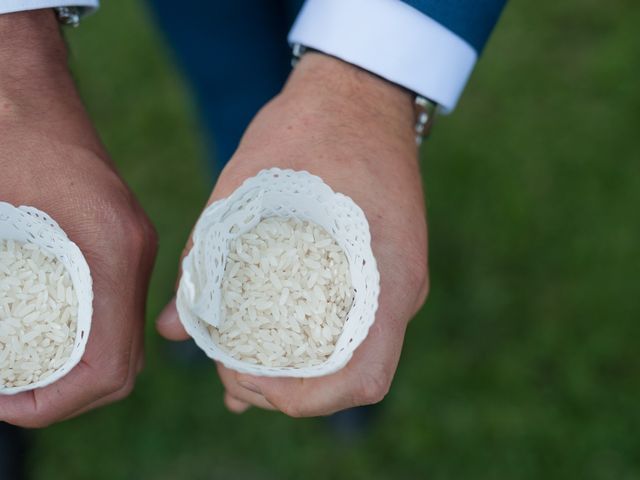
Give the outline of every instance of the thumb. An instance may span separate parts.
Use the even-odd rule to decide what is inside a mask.
[[[164,337],[169,340],[177,341],[186,340],[190,338],[179,319],[176,307],[176,301],[174,297],[163,310],[156,321],[156,327],[159,333]]]

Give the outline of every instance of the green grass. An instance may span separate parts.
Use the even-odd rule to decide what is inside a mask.
[[[132,397],[118,404],[33,434],[32,468],[35,479],[298,479],[534,479],[547,478],[626,479],[640,478],[639,318],[640,159],[638,136],[640,125],[640,44],[637,40],[640,6],[631,0],[567,0],[563,2],[512,2],[492,39],[454,116],[440,120],[424,151],[424,175],[430,216],[432,293],[427,305],[412,323],[395,383],[369,436],[351,444],[338,442],[320,419],[293,420],[272,413],[253,411],[239,417],[226,413],[221,402],[222,391],[212,367],[179,365],[167,355],[167,344],[156,336],[150,323],[171,294],[180,250],[209,192],[203,162],[205,151],[189,95],[145,12],[133,2],[109,0],[98,14],[69,34],[75,69],[86,103],[114,159],[158,228],[162,246],[150,293],[147,366]]]

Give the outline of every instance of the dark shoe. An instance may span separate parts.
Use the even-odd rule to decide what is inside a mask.
[[[0,421],[0,480],[26,480],[26,455],[27,445],[24,431],[18,428]]]

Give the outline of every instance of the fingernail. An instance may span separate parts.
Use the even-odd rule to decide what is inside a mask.
[[[239,383],[242,387],[247,389],[253,392],[258,394],[262,394],[262,393],[259,387],[252,383],[247,381],[239,381]]]

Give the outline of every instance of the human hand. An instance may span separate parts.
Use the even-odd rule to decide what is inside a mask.
[[[346,408],[379,402],[388,391],[398,363],[407,324],[423,303],[428,289],[427,258],[427,236],[423,194],[413,128],[414,114],[411,95],[402,89],[359,69],[324,55],[311,53],[302,58],[283,91],[258,114],[248,129],[236,153],[222,173],[208,203],[227,196],[247,178],[266,168],[277,167],[308,171],[319,176],[336,191],[350,196],[364,211],[370,224],[373,250],[381,276],[381,291],[376,319],[366,339],[345,368],[329,376],[309,379],[256,377],[238,373],[218,364],[218,371],[225,388],[225,403],[230,410],[240,413],[250,406],[279,410],[292,417],[326,415]],[[158,331],[168,339],[179,340],[188,338],[178,319],[174,303],[170,303],[158,320]]]
[[[94,293],[92,328],[85,353],[80,363],[66,376],[48,387],[11,396],[0,396],[0,420],[26,427],[42,427],[125,397],[131,390],[143,362],[143,329],[146,292],[156,250],[155,232],[142,210],[111,164],[85,112],[66,64],[66,52],[52,10],[0,15],[0,112],[0,200],[17,205],[32,205],[50,214],[82,251],[91,269]]]

